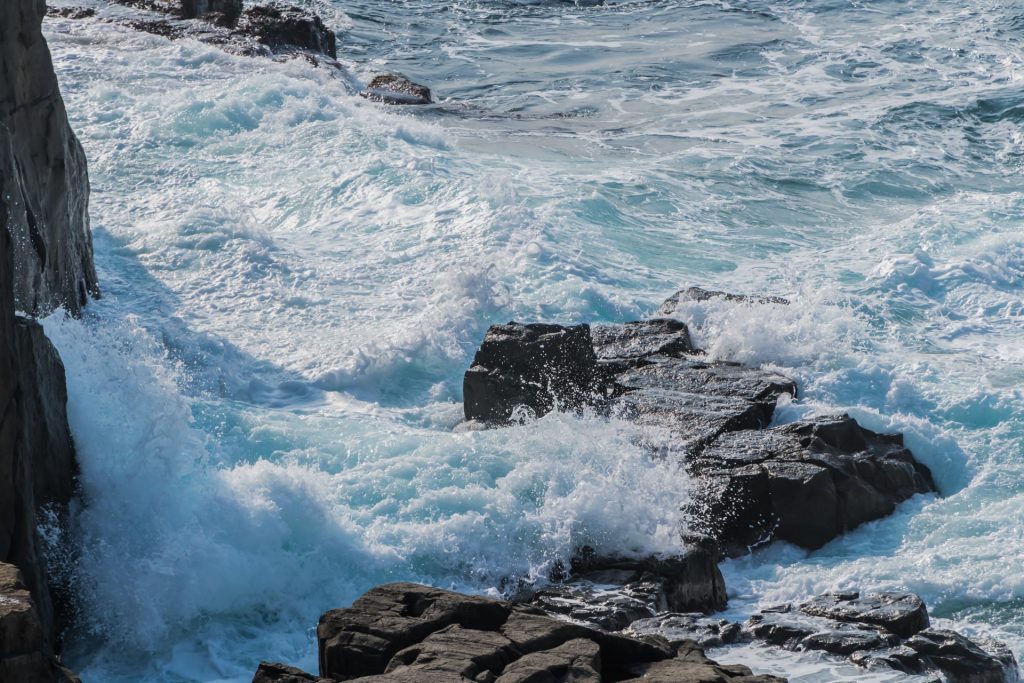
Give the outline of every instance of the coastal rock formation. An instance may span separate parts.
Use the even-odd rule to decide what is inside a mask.
[[[72,679],[52,658],[62,621],[60,604],[50,587],[40,525],[61,525],[64,511],[75,491],[77,466],[66,414],[65,371],[57,353],[35,321],[17,316],[17,310],[40,316],[60,306],[77,315],[89,296],[98,294],[87,215],[88,183],[84,152],[70,129],[41,26],[45,5],[37,0],[12,0],[0,6],[0,227],[0,369],[0,520],[0,590],[0,680],[33,682]]]
[[[930,628],[926,607],[917,595],[906,593],[872,593],[862,596],[856,591],[823,594],[795,607],[787,604],[767,609],[751,617],[745,628],[754,639],[793,650],[820,650],[837,655],[847,656],[856,663],[868,668],[887,667],[912,674],[941,673],[949,683],[1001,683],[1017,680],[1017,663],[1005,645],[992,641],[973,641],[954,631]]]
[[[422,105],[432,103],[431,91],[428,87],[418,84],[399,74],[381,74],[374,77],[360,95],[370,100],[387,104],[404,105]]]
[[[733,302],[751,304],[771,304],[788,305],[789,301],[785,298],[774,296],[755,296],[730,293],[714,290],[708,290],[698,287],[690,287],[686,289],[678,291],[665,300],[659,308],[656,314],[660,316],[670,316],[674,314],[681,303],[688,301],[695,302],[702,302],[717,299]]]
[[[590,624],[603,630],[616,631],[625,628],[638,619],[649,618],[664,611],[681,612],[698,611],[708,613],[724,609],[727,602],[726,587],[717,563],[717,550],[712,545],[690,542],[678,556],[663,558],[598,558],[585,551],[573,561],[570,575],[534,591],[529,591],[527,600],[547,613],[564,616],[576,622]]]
[[[142,11],[138,17],[126,21],[118,17],[100,17],[104,20],[122,22],[134,29],[173,39],[189,37],[234,53],[249,56],[303,55],[315,63],[323,63],[315,58],[329,58],[328,63],[336,66],[337,40],[334,32],[326,26],[319,16],[298,6],[275,2],[243,8],[242,0],[110,0]]]
[[[54,655],[50,641],[30,593],[16,567],[0,562],[0,681],[23,683],[81,683],[77,676],[63,666]]]
[[[5,205],[4,225],[10,235],[13,295],[18,309],[33,314],[44,314],[60,306],[76,315],[89,297],[98,295],[88,218],[88,177],[84,153],[69,125],[48,49],[40,28],[45,8],[39,0],[7,0],[0,9],[0,190],[0,199]]]
[[[735,556],[776,538],[808,548],[816,548],[865,522],[889,515],[897,504],[915,494],[936,491],[930,472],[903,445],[902,436],[872,433],[847,416],[824,417],[768,429],[778,400],[783,394],[797,395],[794,381],[771,371],[722,361],[710,362],[694,347],[685,324],[675,319],[658,318],[619,325],[571,326],[512,323],[490,327],[464,378],[465,418],[495,425],[542,415],[553,410],[574,411],[586,408],[633,422],[643,429],[645,443],[657,457],[675,457],[695,478],[697,483],[687,507],[691,530],[714,539],[725,553]]]
[[[406,583],[380,585],[366,593],[349,608],[329,611],[321,617],[318,632],[321,679],[284,665],[264,663],[258,669],[253,683],[298,683],[321,680],[358,680],[377,683],[431,681],[442,683],[468,680],[493,683],[537,683],[549,681],[658,681],[680,683],[768,683],[782,679],[754,675],[745,667],[716,665],[691,640],[672,644],[658,637],[636,638],[597,630],[549,617],[535,608]]]

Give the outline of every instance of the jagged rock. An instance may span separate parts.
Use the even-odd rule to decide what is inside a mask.
[[[61,524],[66,506],[74,494],[77,466],[66,414],[66,390],[63,364],[37,322],[15,316],[16,309],[41,315],[62,304],[75,315],[90,293],[97,294],[87,214],[88,184],[84,155],[68,124],[46,43],[40,31],[45,5],[35,0],[13,0],[0,5],[0,227],[0,267],[0,473],[0,561],[16,565],[31,596],[31,602],[15,588],[10,602],[0,599],[0,606],[23,605],[6,613],[5,624],[20,624],[17,629],[4,631],[5,668],[12,673],[0,680],[34,681],[23,667],[42,667],[41,660],[51,657],[63,619],[59,601],[51,589],[39,530],[44,506],[52,513],[45,521]],[[8,584],[22,586],[22,579],[8,578]]]
[[[789,301],[781,297],[773,296],[756,296],[733,294],[720,291],[708,290],[698,287],[691,287],[678,291],[663,302],[657,311],[656,315],[667,316],[674,314],[681,302],[686,301],[700,302],[715,299],[721,299],[732,302],[754,304],[770,304],[789,305]]]
[[[337,59],[336,37],[333,31],[327,28],[320,17],[295,6],[279,4],[270,4],[247,8],[241,15],[235,28],[236,32],[254,37],[273,51],[296,48],[326,55],[333,59]]]
[[[654,355],[663,355],[677,357],[697,352],[691,341],[688,329],[685,324],[673,319],[653,319],[650,320],[630,322],[620,325],[601,324],[591,326],[592,344],[599,361],[624,361],[628,365]]]
[[[274,662],[261,662],[251,683],[329,683],[328,679],[321,678],[308,673],[297,668]]]
[[[37,0],[6,0],[0,7],[0,199],[6,207],[4,224],[11,237],[9,266],[14,265],[12,278],[17,309],[39,316],[61,306],[76,315],[89,297],[98,295],[88,215],[88,179],[85,155],[68,122],[48,49],[40,28],[46,6]]]
[[[393,683],[423,681],[500,681],[504,683],[529,683],[564,680],[592,681],[633,679],[654,672],[660,677],[650,680],[668,680],[669,672],[697,675],[713,673],[720,678],[673,678],[677,681],[749,680],[733,667],[719,667],[689,642],[683,652],[657,636],[638,638],[601,631],[548,616],[533,608],[406,583],[377,586],[359,599],[349,608],[324,613],[318,628],[321,675],[328,678]],[[652,663],[678,660],[662,669],[647,669]]]
[[[766,609],[752,616],[745,627],[753,638],[769,644],[796,650],[821,650],[832,654],[849,657],[856,664],[871,668],[885,666],[911,674],[940,673],[951,683],[1007,683],[1017,680],[1017,665],[1011,652],[1001,643],[986,641],[975,642],[953,631],[926,628],[929,622],[926,608],[920,598],[914,594],[890,592],[868,594],[862,597],[857,591],[823,594],[801,604],[796,611],[789,605]]]
[[[95,16],[96,12],[95,8],[79,7],[47,7],[47,16],[51,16],[74,19],[83,19]]]
[[[796,395],[796,387],[793,381],[775,373],[726,362],[709,363],[696,359],[653,356],[642,366],[629,369],[616,375],[608,392],[613,395],[609,407],[611,414],[645,426],[658,428],[666,432],[661,445],[685,454],[696,452],[725,432],[763,428],[770,422],[778,398],[784,394]]]
[[[726,607],[726,590],[723,578],[717,564],[717,548],[690,543],[679,556],[664,558],[647,557],[642,559],[602,558],[585,553],[573,561],[570,579],[540,588],[530,595],[529,601],[550,614],[560,614],[579,622],[591,624],[604,630],[617,631],[625,628],[637,620],[649,618],[665,610],[712,612]]]
[[[53,653],[50,639],[46,633],[28,589],[16,567],[10,564],[0,563],[0,681],[23,683],[81,683],[77,676],[63,666]]]
[[[466,419],[500,423],[509,421],[517,409],[525,409],[538,418],[554,409],[572,410],[593,403],[593,395],[600,389],[597,362],[587,324],[570,327],[542,324],[523,324],[511,322],[505,325],[495,325],[489,329],[464,379],[464,406]]]
[[[687,640],[694,640],[701,647],[719,647],[749,639],[740,624],[723,619],[710,617],[700,613],[682,613],[666,612],[653,617],[636,620],[629,625],[629,632],[639,635],[655,635],[663,637],[671,643]]]
[[[903,637],[908,637],[928,627],[930,620],[924,603],[916,594],[891,592],[871,593],[862,597],[858,592],[831,592],[814,598],[800,606],[800,611],[809,615],[829,618],[837,621],[863,623],[879,626],[890,632]]]
[[[777,538],[808,548],[818,548],[847,530],[891,513],[896,504],[915,494],[936,491],[929,471],[904,447],[900,435],[878,434],[864,428],[847,415],[798,422],[767,430],[746,430],[721,434],[695,457],[690,467],[699,479],[690,510],[695,529],[716,538],[731,555],[740,553],[750,546]]]
[[[381,74],[375,76],[360,94],[363,97],[372,101],[395,105],[423,105],[432,103],[432,96],[429,87],[418,84],[399,74]]]

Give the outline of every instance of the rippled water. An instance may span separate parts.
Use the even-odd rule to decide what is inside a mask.
[[[321,610],[346,604],[374,583],[401,578],[494,593],[510,575],[539,575],[581,541],[614,551],[671,551],[688,482],[674,467],[645,458],[628,424],[553,415],[506,431],[460,432],[461,376],[488,324],[505,320],[624,321],[647,315],[674,289],[691,284],[788,296],[791,307],[696,303],[680,312],[714,356],[772,365],[799,379],[803,397],[779,412],[779,420],[844,409],[872,428],[904,431],[914,452],[935,471],[943,497],[922,497],[811,554],[783,544],[724,565],[733,614],[831,588],[902,588],[920,592],[941,624],[1002,638],[1024,656],[1024,140],[1024,7],[1005,2],[539,2],[309,2],[339,33],[342,71],[232,56],[191,40],[171,42],[100,20],[47,19],[46,28],[65,99],[90,161],[97,263],[105,295],[80,323],[52,316],[45,325],[64,357],[86,502],[73,531],[82,616],[67,656],[87,681],[248,681],[259,658],[316,668],[313,627]],[[440,105],[418,110],[372,105],[353,94],[379,70],[397,70],[434,88]],[[749,647],[714,654],[813,682],[862,675],[832,662]]]

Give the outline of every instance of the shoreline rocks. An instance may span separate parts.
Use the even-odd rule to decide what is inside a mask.
[[[389,73],[375,76],[364,90],[360,92],[360,96],[369,100],[386,104],[399,105],[424,105],[432,103],[432,95],[429,88],[414,82],[400,74]]]

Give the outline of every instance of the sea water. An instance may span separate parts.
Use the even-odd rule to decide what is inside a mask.
[[[100,0],[82,0],[102,10],[97,19],[46,19],[45,27],[69,115],[90,159],[92,228],[103,295],[78,322],[56,313],[43,323],[67,364],[70,419],[80,458],[83,502],[66,537],[54,538],[53,555],[76,588],[77,625],[68,636],[67,660],[89,682],[249,681],[260,658],[316,669],[316,617],[381,582],[406,579],[497,596],[516,579],[542,578],[581,543],[616,553],[673,552],[690,481],[673,463],[650,459],[628,423],[562,414],[499,430],[461,430],[461,377],[488,325],[504,321],[621,322],[651,315],[665,296],[686,285],[788,297],[790,306],[706,302],[684,304],[678,313],[712,357],[766,365],[797,379],[801,397],[778,407],[777,422],[845,410],[871,429],[901,431],[917,457],[932,469],[942,495],[920,496],[812,553],[782,544],[724,564],[732,615],[838,588],[912,590],[924,597],[937,624],[1003,640],[1024,653],[1024,6],[995,0],[528,2],[497,0],[319,0],[303,3],[339,31],[340,70],[231,55],[191,39],[173,41],[125,28]],[[832,660],[748,646],[712,654],[809,681],[857,679],[865,673]],[[399,71],[434,88],[438,106],[392,109],[357,97],[359,87],[380,71]]]

